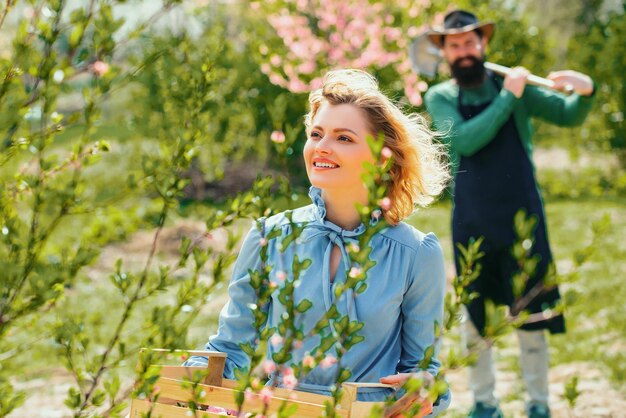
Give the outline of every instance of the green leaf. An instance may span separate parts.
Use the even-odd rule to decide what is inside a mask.
[[[109,380],[105,380],[103,385],[110,399],[115,399],[119,391],[120,387],[120,381],[119,376],[115,375],[110,379]]]
[[[352,374],[349,369],[345,368],[341,368],[341,370],[339,374],[337,379],[337,383],[341,383],[347,381],[352,375]]]
[[[299,313],[303,313],[309,310],[313,305],[313,304],[311,301],[307,299],[303,299],[297,306],[296,309]]]

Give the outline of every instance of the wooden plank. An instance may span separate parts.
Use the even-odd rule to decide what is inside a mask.
[[[340,402],[342,407],[350,412],[350,416],[359,417],[366,415],[369,415],[371,408],[378,402],[357,402],[357,394],[359,388],[394,388],[393,385],[379,383],[355,382],[344,382],[343,385],[344,394]],[[358,410],[354,409],[358,406]],[[367,413],[363,412],[367,410]]]
[[[278,396],[274,396],[270,399],[267,412],[269,414],[277,412],[283,403],[290,405],[295,404],[297,407],[297,417],[317,417],[321,416],[325,408],[323,403],[312,403],[299,400],[300,396],[306,396],[311,394],[298,391],[293,391],[289,394],[295,395],[295,399],[284,398]],[[199,385],[203,392],[203,398],[198,400],[204,404],[230,409],[237,409],[235,398],[236,390],[222,387],[218,387],[206,385]],[[186,403],[191,397],[189,389],[184,389],[180,386],[181,382],[176,380],[165,378],[160,378],[157,384],[160,395],[167,398],[178,399]],[[258,394],[254,394],[251,399],[246,401],[243,408],[245,412],[261,412],[265,406]],[[348,417],[348,410],[342,409],[337,411],[338,416],[343,417]]]
[[[145,414],[151,410],[152,410],[152,416],[156,418],[189,418],[189,414],[190,410],[188,408],[162,404],[158,403],[152,404],[145,400],[132,399],[130,418],[142,418],[142,413]],[[196,411],[195,416],[198,417],[222,418],[225,416],[205,411]]]
[[[398,388],[398,386],[395,386],[390,384],[386,384],[375,382],[344,382],[343,385],[346,386],[353,386],[359,388]]]
[[[352,408],[353,403],[357,400],[357,387],[350,385],[346,385],[344,384],[342,388],[344,392],[342,397],[340,400],[340,406],[351,414]]]
[[[150,368],[160,368],[159,376],[178,380],[191,381],[193,380],[193,375],[196,370],[206,370],[206,367],[196,366],[191,367],[185,366],[174,366],[161,365],[157,366],[150,366]],[[222,379],[224,364],[224,358],[213,359],[212,368],[209,368],[209,373],[202,383],[213,386],[222,386],[223,378]]]
[[[193,376],[194,371],[199,370],[205,370],[205,367],[194,367],[172,366],[149,366],[152,368],[160,367],[160,377],[162,377],[179,380],[191,380]]]
[[[228,354],[216,351],[200,350],[182,350],[178,349],[174,350],[164,349],[158,349],[142,348],[141,351],[150,351],[168,353],[176,354],[174,353],[185,354],[189,354],[193,356],[216,357],[221,357],[226,358]]]
[[[292,394],[296,394],[299,401],[323,405],[327,401],[332,401],[332,397],[315,393],[301,391],[289,390],[282,388],[275,388],[273,389],[275,396],[286,399],[289,399]],[[226,379],[222,379],[222,387],[228,387],[226,388],[236,389],[238,385],[237,381]]]
[[[385,402],[367,402],[357,401],[352,403],[351,408],[350,415],[348,416],[355,418],[368,417],[370,414],[372,409],[375,405],[379,405],[383,406]]]
[[[218,386],[222,386],[222,378],[224,371],[226,357],[214,356],[209,356],[207,368],[208,368],[208,374],[204,381],[205,384],[209,385]]]
[[[292,393],[296,393],[299,400],[310,403],[317,403],[323,405],[325,401],[332,401],[332,397],[315,393],[300,391],[292,391],[282,388],[274,388],[275,395],[282,398],[288,399]],[[202,370],[205,368],[196,366],[192,367],[178,366],[157,366],[161,367],[160,376],[166,378],[181,380],[191,380],[194,370]],[[228,379],[221,379],[221,385],[211,385],[232,389],[236,389],[239,385],[237,381]]]

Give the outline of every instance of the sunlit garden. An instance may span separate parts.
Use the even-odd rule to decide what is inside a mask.
[[[621,417],[626,415],[626,290],[621,283],[626,271],[626,130],[623,111],[626,98],[625,2],[618,0],[555,1],[459,0],[453,2],[398,0],[167,0],[159,1],[78,0],[0,1],[0,361],[0,417],[126,417],[135,399],[158,404],[160,371],[149,364],[180,365],[217,331],[219,312],[228,300],[227,286],[244,237],[257,219],[310,204],[309,182],[303,161],[308,93],[321,85],[324,73],[335,68],[360,68],[375,76],[382,90],[405,111],[427,115],[422,98],[431,86],[451,77],[445,68],[433,78],[415,73],[408,53],[411,41],[454,8],[464,8],[496,23],[497,30],[487,52],[490,61],[511,67],[521,65],[541,76],[566,67],[589,74],[595,84],[594,106],[582,126],[560,129],[538,119],[535,123],[533,160],[544,202],[567,333],[550,336],[550,401],[553,417]],[[444,324],[438,324],[440,375],[430,387],[404,387],[435,399],[449,387],[453,401],[443,417],[465,417],[473,402],[467,382],[467,367],[472,358],[463,351],[459,329],[465,288],[481,258],[469,249],[467,272],[456,275],[450,226],[452,203],[449,188],[430,207],[417,209],[406,221],[423,232],[435,232],[443,248],[447,285]],[[252,366],[237,373],[228,405],[242,416],[302,416],[288,395],[263,391],[269,374],[262,355],[273,337],[262,327],[264,316],[252,307],[258,327],[258,347],[248,347]],[[498,393],[505,417],[526,417],[514,329],[519,325],[505,309],[494,308],[489,337],[497,347]],[[340,353],[359,343],[359,326],[335,312],[315,326],[323,348],[306,357],[309,363],[292,364],[289,349],[272,360],[299,377],[328,362],[329,347],[341,347]],[[207,374],[190,376],[181,386],[195,397],[178,404],[187,416],[219,416],[216,410],[198,408],[206,394],[197,388]],[[316,267],[296,258],[279,296],[296,319],[311,307],[291,300],[299,271]],[[342,383],[350,380],[350,369],[341,369],[320,416],[346,416]],[[367,286],[368,253],[365,241],[348,252],[365,269],[347,273]],[[384,166],[372,168],[365,180],[377,203],[386,197],[378,181],[386,175]],[[286,318],[277,333],[296,347],[303,338],[302,331]],[[259,273],[259,294],[265,298],[271,267]],[[301,244],[295,224],[284,246]],[[256,415],[244,415],[246,401],[262,405]],[[372,408],[370,416],[386,416],[393,399],[384,408]],[[376,209],[368,206],[359,210],[367,219]],[[150,409],[134,416],[161,416]],[[422,416],[415,407],[403,416]]]

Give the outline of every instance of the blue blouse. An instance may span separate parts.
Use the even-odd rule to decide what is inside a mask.
[[[300,283],[294,291],[295,305],[305,298],[314,303],[310,309],[296,318],[297,324],[303,324],[305,336],[334,303],[341,314],[365,323],[359,334],[366,338],[346,352],[340,362],[353,373],[349,381],[378,382],[379,378],[398,373],[415,371],[426,350],[435,340],[434,323],[442,324],[445,288],[445,275],[443,254],[438,240],[433,233],[425,234],[404,222],[384,229],[372,237],[370,258],[377,263],[367,273],[367,289],[357,296],[350,290],[343,293],[339,300],[335,299],[333,289],[336,284],[344,282],[350,267],[346,247],[366,230],[363,224],[351,231],[344,230],[326,219],[326,210],[320,189],[312,187],[309,194],[314,204],[296,209],[292,213],[292,222],[306,225],[301,235],[284,253],[279,252],[280,238],[268,241],[268,264],[272,265],[271,279],[281,286],[275,272],[284,270],[290,278],[292,257],[312,260],[311,266],[300,273]],[[248,270],[260,269],[260,233],[254,225],[247,235],[235,264],[228,290],[230,299],[221,311],[217,334],[210,337],[205,349],[228,353],[223,377],[234,379],[234,370],[249,366],[249,357],[238,347],[241,342],[253,343],[257,335],[249,305],[255,303],[255,293],[249,282]],[[329,386],[334,385],[338,364],[328,368],[316,367],[299,381],[297,389],[326,395],[330,394]],[[275,290],[268,307],[268,326],[275,326],[285,311]],[[320,343],[320,336],[315,335],[303,341],[302,346],[292,352],[294,362],[299,362]],[[360,388],[358,398],[364,401],[381,401],[391,392],[388,388]],[[283,212],[265,220],[265,231],[281,227],[283,235],[289,234],[289,221]],[[334,280],[330,281],[330,254],[334,245],[338,245],[342,254],[342,263],[337,270]],[[441,396],[430,416],[434,416],[446,409],[450,401],[450,392]],[[185,365],[206,365],[206,357],[191,357]],[[434,356],[427,370],[433,375],[437,375],[440,364]],[[273,352],[272,345],[268,343],[268,359]]]

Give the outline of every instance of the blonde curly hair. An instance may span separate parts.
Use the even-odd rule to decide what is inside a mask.
[[[366,72],[354,69],[332,70],[325,75],[322,87],[311,92],[309,96],[310,111],[305,117],[306,135],[310,134],[312,122],[322,104],[326,102],[332,105],[351,104],[363,110],[367,116],[371,131],[375,136],[384,135],[384,145],[392,151],[393,163],[389,173],[391,178],[389,182],[387,195],[391,202],[389,209],[382,211],[386,221],[392,225],[396,225],[413,212],[416,206],[426,207],[442,192],[450,178],[449,168],[444,147],[433,139],[438,135],[429,129],[424,118],[418,114],[405,114],[387,97],[381,92],[375,78]]]

